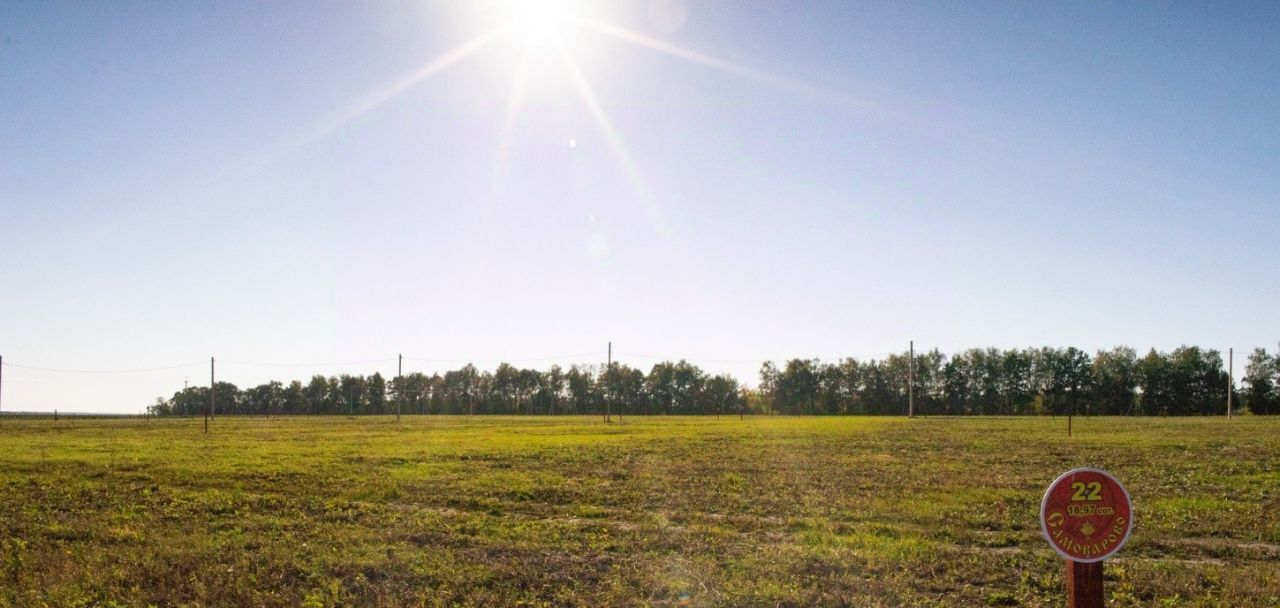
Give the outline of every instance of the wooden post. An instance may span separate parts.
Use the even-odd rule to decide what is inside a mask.
[[[1229,381],[1227,389],[1227,418],[1231,420],[1232,414],[1232,397],[1234,381],[1233,356],[1233,348],[1229,348],[1229,361],[1228,365],[1229,371]]]
[[[624,406],[620,404],[619,409],[619,423],[622,423],[623,419]],[[610,358],[610,364],[611,362],[611,341],[609,342]]]
[[[403,355],[399,353],[398,358],[397,385],[396,395],[397,417],[397,422],[400,422],[401,414],[401,396],[400,394],[403,388],[402,383],[402,369]]]
[[[3,357],[4,356],[0,355],[0,389],[2,389],[2,379],[3,361]],[[2,390],[0,390],[0,393],[2,393]]]
[[[607,423],[611,422],[610,407],[610,398],[608,391],[609,382],[612,380],[611,375],[612,364],[611,357],[611,340],[608,343],[608,352],[607,365],[605,377],[606,381],[605,408],[605,422]]]
[[[1077,562],[1069,559],[1066,563],[1066,585],[1068,601],[1068,608],[1104,608],[1103,572],[1104,568],[1102,561],[1089,563]]]
[[[210,357],[210,376],[211,380],[210,384],[209,401],[209,405],[205,412],[204,425],[204,431],[207,435],[209,426],[209,419],[213,414],[215,391],[214,360],[214,357]]]
[[[1068,437],[1072,436],[1072,414],[1069,410],[1068,417]]]
[[[908,386],[909,396],[908,418],[914,418],[914,341],[909,341],[909,360],[908,364],[909,378]]]

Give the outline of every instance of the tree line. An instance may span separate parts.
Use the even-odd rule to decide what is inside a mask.
[[[763,363],[757,388],[746,388],[728,374],[713,375],[684,360],[658,362],[647,372],[624,364],[553,366],[544,371],[502,364],[490,373],[471,364],[439,374],[411,373],[398,378],[356,375],[314,376],[307,382],[271,382],[244,389],[223,381],[214,385],[213,412],[232,415],[497,414],[605,414],[641,415],[774,413],[798,415],[905,414],[912,394],[916,415],[1209,415],[1225,413],[1229,380],[1219,351],[1185,345],[1170,352],[1150,351],[1140,358],[1133,348],[1119,347],[1090,354],[1077,348],[971,349],[948,356],[935,349],[910,356],[906,352],[864,361],[850,357],[834,362],[796,358],[781,364]],[[1242,389],[1232,395],[1237,407],[1258,414],[1280,414],[1280,358],[1258,348],[1248,357]],[[202,415],[210,405],[209,387],[188,387],[168,399],[158,398],[149,412],[163,416]]]

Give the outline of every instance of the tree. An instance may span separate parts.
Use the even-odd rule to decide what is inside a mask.
[[[816,360],[800,359],[793,359],[788,362],[783,370],[779,375],[776,389],[777,393],[776,397],[778,409],[789,414],[803,414],[812,413],[818,396],[819,386],[819,377],[816,369],[820,363]]]
[[[1194,346],[1182,346],[1172,352],[1170,357],[1175,375],[1174,382],[1179,399],[1170,413],[1186,415],[1199,415],[1220,414],[1225,412],[1226,396],[1229,381],[1219,352],[1211,349],[1203,350]]]
[[[845,408],[847,397],[845,378],[839,365],[835,364],[820,364],[817,369],[817,400],[819,413],[831,415],[840,414]]]
[[[679,413],[686,414],[709,413],[700,409],[704,381],[706,377],[702,370],[684,360],[680,360],[674,367],[672,373],[672,387],[673,407]]]
[[[910,389],[914,394],[917,413],[1008,414],[1089,412],[1091,407],[1100,414],[1220,414],[1225,406],[1228,377],[1219,351],[1184,345],[1167,354],[1153,349],[1140,359],[1128,346],[1098,351],[1094,357],[1076,348],[970,349],[947,357],[935,348],[909,359],[905,352],[863,362],[850,357],[830,364],[814,359],[790,359],[781,370],[772,361],[761,365],[758,388],[746,389],[729,375],[710,375],[687,360],[659,362],[647,374],[621,363],[609,367],[573,366],[566,372],[554,365],[546,373],[501,363],[492,374],[471,364],[439,374],[414,373],[388,381],[380,375],[313,376],[308,383],[271,381],[242,391],[226,381],[216,384],[216,414],[325,414],[330,415],[387,414],[389,394],[406,413],[476,414],[597,413],[607,403],[618,413],[712,414],[733,411],[778,411],[793,414],[904,414]],[[1244,405],[1257,414],[1280,413],[1280,360],[1260,348],[1250,356],[1243,383]],[[151,414],[170,416],[200,415],[209,408],[209,387],[189,387],[147,408]]]
[[[172,414],[171,409],[172,406],[170,401],[165,399],[162,397],[157,397],[152,405],[147,407],[147,415],[152,416],[168,416]]]
[[[891,388],[883,363],[873,360],[862,366],[863,380],[859,394],[859,399],[866,405],[868,414],[886,414],[894,411],[896,398]]]
[[[651,404],[655,407],[660,407],[666,415],[670,415],[675,402],[674,382],[675,366],[669,360],[654,364],[646,378],[645,385]]]
[[[344,375],[338,378],[337,400],[342,406],[342,413],[352,415],[366,413],[367,405],[365,399],[367,391],[365,378],[361,376]]]
[[[565,376],[571,407],[571,413],[583,414],[596,412],[597,396],[597,390],[594,373],[590,366],[580,365],[572,365]]]
[[[472,414],[476,413],[477,402],[482,396],[483,381],[480,374],[473,364],[468,363],[462,369],[447,371],[443,376],[441,384],[442,409],[450,413],[464,413]]]
[[[493,388],[494,394],[497,398],[498,406],[494,411],[505,413],[513,413],[518,411],[518,403],[520,391],[519,383],[520,379],[520,373],[518,369],[505,362],[500,364],[493,374]]]
[[[1075,413],[1084,413],[1083,406],[1090,402],[1093,379],[1093,372],[1091,359],[1088,354],[1074,347],[1059,349],[1045,347],[1031,352],[1033,386],[1045,410],[1054,415],[1067,415]]]
[[[557,414],[557,403],[561,400],[566,389],[566,382],[564,373],[559,365],[553,365],[543,379],[543,390],[548,401],[549,414]]]
[[[375,372],[365,383],[364,402],[369,413],[376,414],[387,414],[387,383],[380,373]]]
[[[208,387],[187,387],[182,391],[175,393],[170,401],[170,410],[172,415],[185,416],[191,416],[202,415],[206,410],[209,404]]]
[[[234,384],[220,381],[216,383],[215,387],[214,406],[214,413],[218,415],[235,415],[241,413],[240,400],[241,402],[241,395],[239,390]],[[205,394],[207,400],[207,391]]]
[[[767,361],[762,364],[759,374],[760,380],[757,391],[759,401],[763,411],[772,411],[776,410],[777,404],[777,390],[779,378],[779,372],[775,364],[771,361]]]
[[[1099,350],[1093,360],[1094,402],[1098,409],[1096,413],[1104,415],[1122,415],[1132,413],[1137,396],[1138,368],[1136,353],[1131,347],[1117,347],[1110,350]]]
[[[254,415],[269,415],[279,413],[283,400],[284,389],[280,382],[275,381],[270,382],[245,390],[241,400],[243,413]]]
[[[282,413],[288,415],[303,414],[307,412],[306,398],[303,385],[300,381],[294,380],[283,390],[282,399]]]
[[[705,394],[712,412],[716,414],[737,412],[740,408],[741,399],[740,388],[737,381],[730,376],[722,374],[710,377],[705,384]]]
[[[517,380],[517,409],[531,415],[533,414],[534,400],[533,398],[542,382],[542,374],[536,370],[528,369],[520,369]]]
[[[619,413],[641,413],[646,405],[645,376],[640,370],[632,368],[624,364],[614,363],[612,368],[604,370],[598,383],[601,387],[604,397],[610,400],[612,410]]]
[[[1139,395],[1139,404],[1142,413],[1148,415],[1167,414],[1176,398],[1172,381],[1171,365],[1166,354],[1157,352],[1153,347],[1144,358],[1139,360],[1136,367]]]
[[[1274,357],[1269,356],[1264,348],[1256,348],[1249,357],[1243,381],[1247,388],[1244,393],[1245,402],[1250,412],[1260,415],[1271,415],[1280,414],[1280,356]]]
[[[1001,401],[1001,411],[1005,414],[1025,414],[1030,412],[1035,395],[1032,386],[1033,357],[1026,350],[1012,349],[1000,354],[999,375],[996,385]]]
[[[316,414],[324,414],[333,413],[328,410],[327,398],[329,390],[329,384],[327,379],[323,376],[319,375],[314,375],[311,379],[304,391],[305,398],[307,403],[307,413]]]
[[[943,368],[943,379],[945,396],[943,402],[943,412],[948,415],[965,413],[970,400],[967,358],[957,354],[951,357]]]
[[[916,412],[923,414],[936,413],[941,411],[941,405],[945,398],[945,381],[943,372],[947,359],[937,348],[916,355],[914,366]]]

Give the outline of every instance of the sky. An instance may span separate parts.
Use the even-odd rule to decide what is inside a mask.
[[[210,356],[220,379],[242,386],[337,373],[395,373],[398,353],[407,372],[477,366],[603,363],[611,340],[615,360],[642,368],[680,357],[754,385],[762,360],[880,356],[905,349],[1053,346],[1168,350],[1187,343],[1236,353],[1237,378],[1248,350],[1280,344],[1280,6],[1275,3],[1061,3],[515,2],[5,2],[0,12],[0,410],[134,412],[188,384],[208,385]]]

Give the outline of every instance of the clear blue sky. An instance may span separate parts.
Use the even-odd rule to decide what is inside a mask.
[[[0,354],[14,365],[93,370],[161,367],[205,360],[292,363],[388,359],[380,363],[322,367],[219,364],[219,377],[242,386],[317,373],[395,371],[394,356],[405,352],[407,371],[425,371],[508,360],[527,366],[603,361],[607,339],[623,362],[647,368],[657,357],[684,358],[753,383],[764,359],[878,354],[906,348],[1042,345],[1170,349],[1184,343],[1240,352],[1280,341],[1280,6],[1275,3],[711,3],[662,0],[525,10],[502,3],[170,3],[4,2],[0,9]],[[4,367],[3,409],[133,412],[190,382],[208,382],[205,366],[131,374],[70,374]]]

